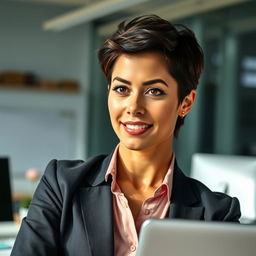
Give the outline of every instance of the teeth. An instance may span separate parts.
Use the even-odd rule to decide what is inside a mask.
[[[149,125],[135,125],[127,124],[126,126],[127,128],[135,130],[140,129],[144,129],[149,127]]]

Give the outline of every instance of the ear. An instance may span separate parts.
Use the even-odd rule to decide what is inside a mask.
[[[178,114],[180,117],[184,118],[189,112],[192,108],[193,105],[195,101],[196,95],[196,90],[192,90],[187,96],[186,95],[179,107]]]

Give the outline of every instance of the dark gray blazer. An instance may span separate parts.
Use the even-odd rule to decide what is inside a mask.
[[[32,200],[27,218],[23,219],[22,224],[12,251],[11,256],[114,256],[113,221],[112,196],[110,188],[111,180],[105,181],[105,174],[112,156],[108,156],[98,156],[91,159],[86,162],[80,161],[61,161],[53,160],[49,163]],[[169,217],[173,218],[210,221],[238,221],[240,214],[240,209],[238,199],[230,197],[221,193],[215,193],[211,191],[199,181],[186,177],[181,171],[175,163],[171,201],[169,212]]]

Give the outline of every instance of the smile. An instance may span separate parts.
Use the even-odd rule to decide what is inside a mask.
[[[129,122],[125,122],[127,123],[122,123],[123,126],[126,132],[131,135],[139,135],[143,134],[150,129],[153,125],[147,124],[140,122],[133,122],[135,123]]]
[[[131,125],[127,124],[126,127],[133,130],[144,129],[149,127],[149,125]]]

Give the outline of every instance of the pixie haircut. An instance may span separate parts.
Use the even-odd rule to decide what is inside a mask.
[[[144,15],[135,18],[129,22],[124,21],[120,23],[116,32],[106,40],[98,52],[99,61],[104,74],[110,85],[113,67],[118,57],[123,54],[135,54],[152,51],[154,52],[158,52],[164,55],[171,75],[176,81],[178,85],[178,101],[180,105],[183,100],[192,90],[197,88],[198,82],[204,66],[204,59],[203,52],[195,37],[194,33],[189,29],[182,25],[178,25],[179,30],[169,22],[155,15]],[[180,127],[184,124],[184,118],[178,117],[175,128],[174,134],[177,138]]]

